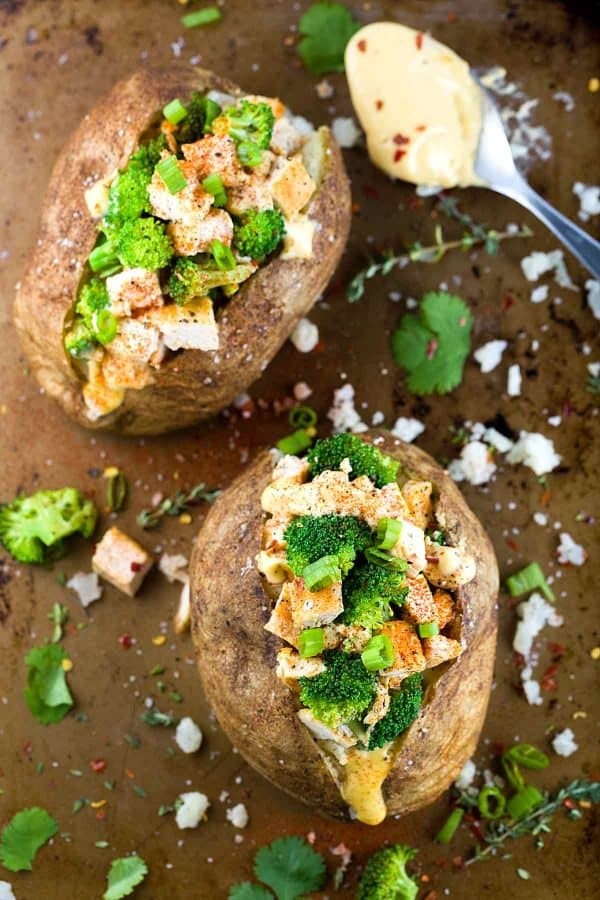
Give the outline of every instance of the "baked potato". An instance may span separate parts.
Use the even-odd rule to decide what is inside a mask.
[[[297,324],[322,293],[344,249],[350,222],[350,194],[341,154],[328,128],[314,129],[304,118],[292,116],[278,99],[246,96],[231,82],[203,69],[173,67],[139,71],[119,83],[87,114],[62,151],[53,170],[43,210],[40,233],[16,297],[15,322],[32,369],[43,389],[83,426],[134,435],[155,434],[190,425],[221,410],[258,377]]]
[[[490,540],[451,479],[428,454],[385,433],[374,431],[359,436],[341,435],[315,443],[306,460],[287,455],[276,463],[272,452],[265,452],[216,500],[195,543],[191,564],[192,631],[204,691],[223,729],[248,762],[274,784],[323,813],[378,825],[386,816],[410,813],[432,802],[454,780],[476,746],[488,704],[495,655],[498,570]]]

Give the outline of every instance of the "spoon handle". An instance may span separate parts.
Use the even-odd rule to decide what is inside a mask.
[[[518,178],[512,184],[496,188],[502,193],[512,198],[536,215],[592,274],[596,279],[600,279],[600,243],[558,211],[549,203],[532,189],[524,179]]]

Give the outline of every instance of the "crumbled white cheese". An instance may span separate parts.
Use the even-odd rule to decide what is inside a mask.
[[[427,197],[436,195],[440,193],[444,188],[438,185],[417,185],[415,193],[416,192],[417,196],[423,197]]]
[[[473,485],[479,485],[487,483],[496,470],[496,465],[491,461],[488,446],[484,443],[475,439],[462,448],[460,458],[450,463],[448,470],[451,477],[458,482],[466,480]]]
[[[526,700],[531,705],[543,705],[543,700],[541,694],[541,688],[538,681],[530,677],[532,673],[532,668],[529,666],[521,671],[521,680]]]
[[[588,363],[587,367],[588,371],[592,377],[596,378],[596,377],[600,376],[600,361],[598,362]]]
[[[519,396],[521,392],[522,377],[520,367],[519,365],[515,363],[509,367],[507,381],[507,392],[510,397]]]
[[[479,363],[482,373],[487,373],[493,370],[500,362],[504,351],[508,345],[506,340],[493,340],[484,344],[474,352],[474,358]]]
[[[551,136],[544,126],[534,125],[531,120],[533,112],[539,103],[538,99],[528,97],[517,82],[508,81],[506,70],[499,66],[495,66],[482,75],[482,83],[501,98],[501,116],[507,132],[513,156],[520,168],[524,170],[534,157],[545,160],[551,157]]]
[[[565,264],[563,251],[559,249],[547,253],[539,251],[535,251],[521,260],[521,267],[524,275],[530,281],[537,281],[541,275],[553,270],[555,280],[558,285],[565,288],[573,290],[577,290],[576,285],[572,282]]]
[[[580,566],[584,564],[587,558],[587,552],[582,546],[574,541],[570,534],[566,533],[560,533],[560,539],[557,551],[557,556],[558,562],[562,565],[570,564]]]
[[[196,828],[206,813],[210,805],[208,798],[205,794],[198,792],[187,792],[179,795],[176,805],[176,813],[175,818],[177,826],[181,829]]]
[[[549,290],[548,285],[540,285],[532,290],[530,297],[531,301],[535,303],[539,303],[544,301],[548,298]]]
[[[416,418],[398,417],[391,431],[392,435],[407,443],[411,443],[421,434],[425,431],[425,425]]]
[[[551,471],[559,465],[562,457],[555,452],[553,441],[538,433],[521,431],[518,440],[508,454],[506,458],[508,463],[521,463],[532,469],[536,475],[540,476]]]
[[[565,728],[563,731],[555,735],[552,741],[552,747],[557,754],[564,757],[569,757],[579,749],[578,745],[575,740],[575,736],[573,732],[570,728]]]
[[[562,421],[562,417],[560,415],[556,415],[554,416],[550,416],[547,421],[550,426],[554,427],[559,427]]]
[[[455,782],[455,785],[458,790],[463,791],[467,790],[472,784],[476,775],[476,766],[473,760],[469,759],[463,766]]]
[[[317,325],[313,323],[307,318],[301,318],[290,336],[290,340],[298,351],[304,353],[311,352],[319,342],[319,331]]]
[[[354,387],[348,383],[334,391],[333,403],[327,414],[328,418],[333,422],[333,429],[335,433],[351,431],[356,432],[362,432],[368,430],[368,426],[362,420],[354,405],[355,392]]]
[[[566,112],[571,112],[575,106],[575,102],[573,96],[569,92],[563,91],[558,91],[553,94],[553,99],[558,102],[563,104]]]
[[[294,397],[298,402],[302,402],[312,395],[313,392],[309,385],[304,381],[300,381],[295,384],[293,388],[293,393]]]
[[[534,639],[546,625],[557,627],[563,624],[563,618],[556,611],[554,607],[547,602],[541,594],[534,592],[527,600],[520,603],[517,608],[517,612],[521,620],[517,626],[513,642],[513,649],[524,656],[526,660],[530,657]]]
[[[318,82],[315,88],[317,94],[320,99],[329,99],[333,96],[334,92],[334,86],[325,77],[322,80]]]
[[[201,748],[203,737],[202,732],[198,725],[189,717],[184,717],[179,722],[176,729],[174,738],[177,745],[184,753],[189,754],[194,753]]]
[[[353,148],[358,142],[362,134],[353,117],[335,117],[332,122],[331,129],[334,137],[338,144],[343,148]]]
[[[99,583],[98,575],[94,572],[86,573],[78,572],[67,581],[66,586],[75,592],[84,608],[100,598],[103,590]]]
[[[13,892],[11,884],[5,881],[0,881],[0,900],[16,900],[15,896]]]
[[[381,411],[374,411],[371,422],[372,426],[376,427],[384,423],[385,419],[385,414]]]
[[[248,825],[249,817],[246,807],[243,803],[240,803],[235,806],[227,810],[226,813],[227,820],[236,828],[243,829]]]
[[[513,446],[513,441],[509,438],[502,434],[496,429],[492,427],[485,428],[483,435],[483,439],[485,443],[502,453],[507,453]]]
[[[535,512],[533,515],[533,519],[538,525],[542,526],[546,526],[548,522],[548,518],[547,515],[541,512]]]
[[[577,181],[573,186],[573,193],[579,198],[580,206],[578,213],[579,218],[586,223],[592,216],[600,214],[600,186],[587,185]]]
[[[592,279],[588,279],[585,283],[585,287],[587,292],[587,301],[592,313],[596,319],[600,319],[600,281]]]
[[[188,561],[186,557],[180,554],[175,554],[171,555],[167,553],[163,553],[158,564],[159,570],[165,575],[169,582],[179,581],[185,583],[188,577],[187,573]]]

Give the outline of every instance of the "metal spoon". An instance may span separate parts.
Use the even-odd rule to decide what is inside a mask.
[[[573,254],[596,278],[600,278],[600,243],[594,239],[564,216],[531,188],[517,170],[499,111],[493,100],[474,72],[470,72],[482,90],[482,125],[474,168],[477,176],[485,182],[485,186],[518,202],[541,220]]]

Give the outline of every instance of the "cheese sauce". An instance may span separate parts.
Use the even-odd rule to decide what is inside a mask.
[[[364,751],[353,749],[347,750],[347,760],[342,772],[341,792],[344,799],[354,811],[358,820],[364,824],[373,825],[379,824],[385,819],[387,811],[382,792],[382,785],[390,771],[393,763],[393,755],[383,748],[370,751]]]
[[[450,49],[427,35],[399,24],[382,22],[369,25],[359,30],[348,43],[345,55],[345,66],[351,95],[356,113],[366,134],[369,154],[374,164],[390,175],[420,185],[434,185],[448,188],[482,183],[473,170],[482,120],[481,90],[469,74],[469,65]]]

